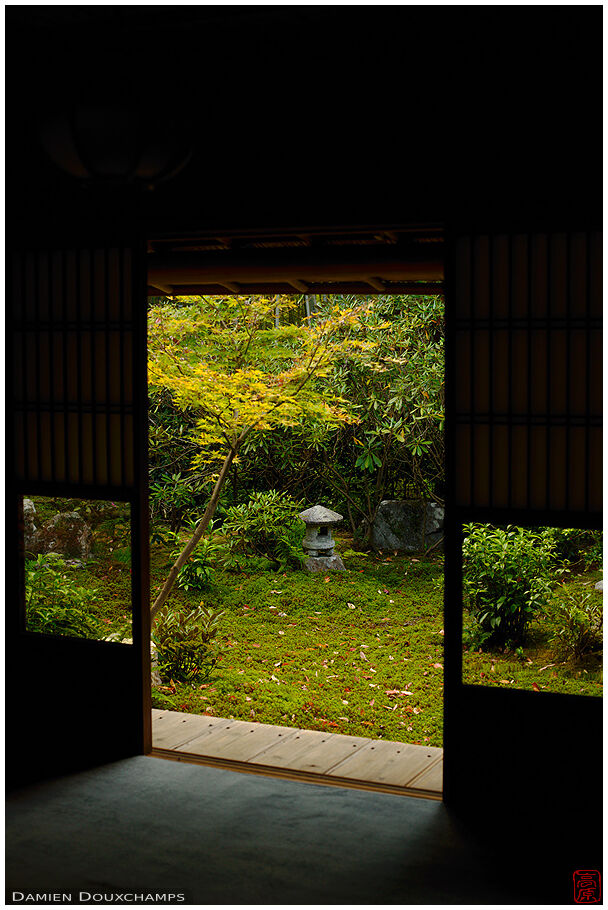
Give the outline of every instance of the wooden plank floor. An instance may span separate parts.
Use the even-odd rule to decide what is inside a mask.
[[[435,747],[426,747],[360,737],[152,709],[153,754],[164,757],[314,782],[394,792],[441,799],[443,769],[443,750]]]

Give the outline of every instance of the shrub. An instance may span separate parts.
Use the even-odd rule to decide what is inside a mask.
[[[557,649],[563,656],[577,660],[587,653],[601,647],[602,643],[603,607],[601,600],[597,600],[590,592],[581,597],[570,594],[565,598],[557,600],[553,616],[556,623],[556,630],[551,640],[557,645]]]
[[[255,557],[264,557],[271,561],[274,570],[287,565],[300,566],[303,559],[301,540],[304,528],[297,516],[303,505],[284,493],[271,490],[264,493],[253,493],[248,503],[234,506],[229,508],[221,530],[226,534],[226,544],[228,551],[227,566],[238,565],[238,554]]]
[[[554,543],[556,558],[576,565],[582,561],[585,567],[601,562],[602,554],[602,532],[586,529],[564,528],[544,528],[543,531],[551,538]]]
[[[151,637],[157,649],[158,667],[161,678],[168,681],[191,682],[208,677],[217,662],[220,652],[215,642],[220,619],[224,616],[224,612],[218,612],[202,604],[197,608],[190,610],[166,608],[159,616],[153,628]]]
[[[212,567],[215,555],[221,547],[210,537],[203,537],[187,561],[178,574],[178,585],[186,591],[193,590],[205,591],[210,587]],[[171,561],[174,562],[180,554],[183,548],[179,547],[171,553]]]
[[[552,582],[565,570],[556,564],[554,540],[544,529],[536,531],[509,526],[505,529],[488,525],[470,524],[465,527],[465,538],[463,544],[463,584],[474,626],[469,633],[469,641],[473,646],[484,647],[520,644],[531,621],[542,609],[551,596]]]
[[[603,535],[601,531],[593,531],[588,533],[591,535],[591,541],[590,545],[583,555],[585,566],[585,568],[597,567],[601,567],[603,562]]]
[[[28,630],[53,635],[64,635],[84,638],[101,639],[105,633],[99,621],[88,613],[88,607],[97,600],[97,590],[78,586],[66,571],[65,562],[60,556],[50,553],[25,562],[26,620]]]
[[[150,484],[150,505],[152,522],[159,518],[169,523],[171,531],[178,531],[185,519],[188,512],[192,512],[196,507],[195,491],[191,480],[180,472],[172,474],[164,471],[158,479]]]

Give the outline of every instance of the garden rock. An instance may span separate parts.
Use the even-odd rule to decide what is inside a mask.
[[[92,532],[90,527],[77,512],[68,512],[58,514],[44,523],[33,535],[32,552],[43,554],[54,552],[66,557],[78,559],[87,559],[91,553]]]
[[[389,550],[401,552],[417,552],[427,548],[440,541],[443,531],[444,509],[437,503],[420,500],[386,500],[381,503],[372,527],[371,544],[376,549]]]
[[[36,532],[36,528],[34,523],[36,511],[33,501],[29,499],[23,499],[23,506],[24,532],[24,548],[27,553],[33,552],[34,538]]]
[[[603,580],[599,580],[594,586],[596,591],[603,593]]]

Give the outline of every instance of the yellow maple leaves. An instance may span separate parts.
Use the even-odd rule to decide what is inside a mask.
[[[157,306],[150,310],[148,339],[150,387],[169,391],[176,407],[196,413],[196,441],[200,448],[193,465],[209,464],[222,455],[228,445],[236,453],[249,434],[281,426],[294,426],[309,417],[331,425],[358,421],[343,398],[315,388],[315,378],[326,377],[341,354],[364,356],[374,348],[374,342],[356,336],[364,306],[348,307],[332,306],[322,318],[318,316],[310,324],[277,326],[277,312],[287,313],[295,306],[291,297],[180,297],[171,305]]]

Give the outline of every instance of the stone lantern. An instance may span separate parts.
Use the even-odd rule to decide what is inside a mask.
[[[331,571],[344,571],[345,567],[339,555],[334,552],[335,542],[332,536],[331,528],[343,520],[343,516],[318,504],[298,514],[306,526],[306,532],[302,542],[303,548],[307,556],[305,563],[306,570],[310,572]]]

